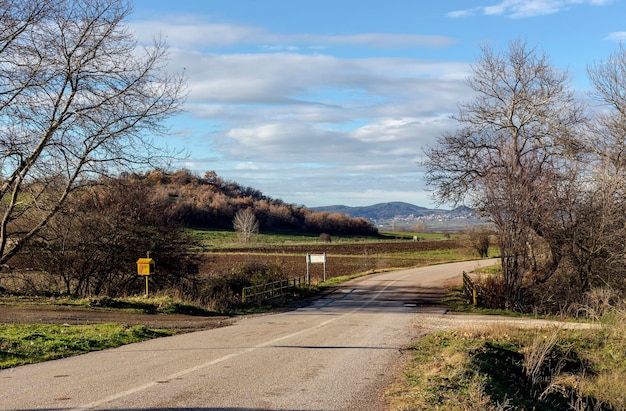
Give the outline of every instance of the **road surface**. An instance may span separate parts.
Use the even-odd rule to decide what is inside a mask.
[[[440,308],[427,307],[429,290],[437,290],[438,284],[481,266],[492,264],[494,260],[457,263],[384,273],[364,277],[344,284],[333,293],[306,307],[280,314],[246,317],[231,326],[158,339],[74,357],[0,371],[0,409],[6,410],[253,410],[384,410],[381,392],[390,379],[396,376],[402,355],[401,351],[414,337],[412,326],[421,315],[445,317],[445,311]]]

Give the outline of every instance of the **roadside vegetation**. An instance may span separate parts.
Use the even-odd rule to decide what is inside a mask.
[[[149,339],[171,335],[171,332],[163,330],[152,330],[142,326],[128,327],[116,324],[73,325],[50,324],[0,324],[0,369],[61,358],[93,351],[116,347]]]
[[[389,392],[395,410],[460,410],[622,410],[626,405],[626,396],[623,390],[623,377],[626,367],[623,355],[615,356],[615,349],[626,349],[622,338],[608,329],[598,330],[518,329],[499,326],[482,329],[460,329],[426,336],[410,347],[414,359],[405,371],[407,382],[393,387]]]
[[[453,311],[471,314],[514,316],[531,320],[544,319],[555,321],[555,325],[539,327],[528,324],[522,327],[499,324],[461,327],[420,337],[408,349],[410,359],[401,379],[389,388],[387,395],[392,410],[454,410],[463,409],[481,411],[512,410],[626,410],[626,393],[623,389],[623,380],[626,370],[626,304],[618,291],[607,288],[596,288],[581,296],[581,303],[571,305],[558,314],[546,315],[508,311],[479,304],[473,305],[460,285],[451,289],[444,302]],[[501,277],[501,265],[479,269],[478,277]]]
[[[568,329],[555,326],[537,329],[497,325],[457,329],[424,336],[409,347],[411,361],[404,371],[404,378],[389,389],[387,394],[392,410],[457,410],[461,409],[481,411],[504,410],[626,410],[626,393],[623,389],[623,380],[626,373],[626,341],[623,336],[626,331],[626,310],[612,308],[588,329]]]

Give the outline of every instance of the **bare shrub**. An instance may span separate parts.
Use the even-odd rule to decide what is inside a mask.
[[[479,303],[482,307],[489,308],[503,308],[505,304],[504,295],[504,284],[501,276],[495,275],[485,275],[477,278],[475,281],[480,290]]]
[[[485,226],[479,226],[470,228],[466,231],[471,245],[474,250],[480,258],[488,258],[488,251],[490,243],[490,239],[492,231],[489,227]]]
[[[244,287],[249,285],[248,279],[234,275],[228,276],[218,276],[207,279],[200,290],[199,302],[209,310],[225,312],[233,309],[241,304],[241,291]]]
[[[68,198],[66,203],[21,253],[11,260],[14,272],[32,280],[30,294],[48,293],[73,295],[81,297],[107,295],[111,297],[117,297],[139,293],[143,290],[143,283],[133,268],[137,259],[150,251],[157,264],[157,273],[149,279],[153,290],[178,287],[184,289],[193,286],[197,263],[195,256],[187,252],[195,243],[178,225],[167,219],[164,208],[147,201],[144,195],[144,185],[132,180],[117,179],[111,181],[105,180],[87,190],[77,190]],[[4,277],[11,275],[9,271]]]
[[[571,274],[574,268],[569,262],[562,262],[561,266],[551,278],[542,282],[540,273],[530,273],[524,286],[524,304],[528,310],[538,314],[556,314],[567,313],[576,314],[580,307],[583,300],[583,295],[581,292],[581,286],[577,276]],[[584,315],[581,310],[580,315]]]
[[[221,311],[230,311],[242,305],[241,296],[244,287],[266,283],[281,280],[286,278],[280,265],[266,263],[259,261],[250,261],[240,265],[229,272],[207,278],[202,284],[195,299],[210,310]]]
[[[239,266],[233,273],[238,277],[248,278],[250,285],[257,285],[269,282],[278,281],[286,278],[281,267],[276,264],[265,263],[260,261],[251,261]]]

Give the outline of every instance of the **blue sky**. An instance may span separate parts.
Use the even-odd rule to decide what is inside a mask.
[[[482,45],[489,44],[497,50],[506,50],[509,40],[522,39],[544,51],[556,67],[569,71],[572,86],[583,100],[588,86],[585,73],[587,65],[606,59],[626,37],[626,0],[446,0],[442,1],[392,0],[299,0],[134,0],[134,12],[128,22],[141,42],[147,42],[156,34],[164,36],[170,46],[171,70],[185,70],[189,91],[185,112],[171,121],[173,133],[161,142],[186,150],[187,156],[171,167],[185,167],[201,174],[214,169],[220,177],[256,188],[274,198],[311,207],[337,204],[360,206],[395,200],[433,208],[429,189],[422,181],[423,170],[419,165],[425,147],[434,145],[436,137],[457,126],[450,116],[457,113],[457,104],[473,98],[465,82]]]

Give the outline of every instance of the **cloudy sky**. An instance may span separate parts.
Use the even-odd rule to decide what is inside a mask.
[[[626,37],[626,0],[212,0],[135,0],[131,24],[140,41],[149,41],[156,33],[165,37],[170,48],[172,70],[185,70],[190,89],[185,112],[172,121],[173,135],[166,138],[167,145],[186,149],[186,158],[172,165],[175,169],[185,167],[201,174],[214,169],[220,177],[259,189],[268,196],[311,207],[337,204],[360,206],[392,201],[401,201],[434,208],[420,165],[424,148],[433,145],[437,136],[457,126],[450,117],[457,112],[457,103],[473,98],[465,83],[482,45],[489,44],[498,50],[506,50],[509,41],[520,38],[548,53],[555,66],[568,70],[574,87],[583,99],[587,86],[585,66],[606,59]]]

